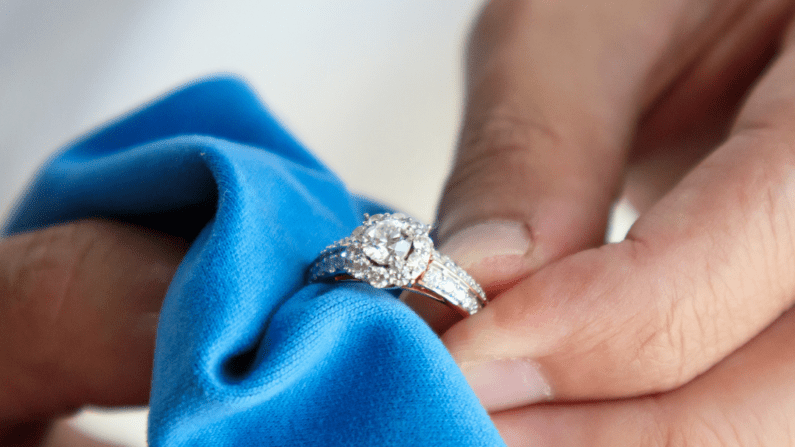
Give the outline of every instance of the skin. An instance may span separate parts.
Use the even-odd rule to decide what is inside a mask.
[[[477,367],[496,360],[531,365],[539,374],[524,385],[547,386],[541,394],[517,388],[514,399],[495,398],[490,383],[473,385],[508,445],[629,446],[794,445],[795,437],[795,353],[791,348],[795,325],[795,167],[795,33],[791,0],[716,0],[516,1],[488,2],[470,36],[467,72],[467,104],[456,161],[439,208],[440,238],[489,292],[492,302],[480,313],[456,323],[446,312],[412,296],[405,299],[434,326],[469,379]],[[187,243],[168,236],[112,222],[86,221],[0,239],[0,445],[88,445],[89,441],[51,422],[85,405],[140,405],[147,401],[157,311]],[[611,203],[623,193],[642,213],[624,243],[601,245]],[[494,241],[506,254],[472,255],[476,223],[514,222],[526,240]]]
[[[490,291],[491,303],[481,312],[455,324],[444,311],[412,296],[405,299],[437,329],[509,445],[657,446],[712,445],[795,445],[795,358],[790,347],[795,325],[795,208],[795,25],[792,1],[537,0],[489,2],[471,34],[468,56],[467,103],[457,158],[439,208],[440,237],[446,248]],[[469,250],[488,236],[489,222],[518,222],[526,237],[512,236],[525,252],[489,253],[479,258]],[[622,243],[602,245],[611,203],[622,194],[634,204],[641,215]],[[495,240],[497,246],[511,248],[505,240]]]
[[[112,222],[83,221],[0,239],[0,341],[0,445],[95,446],[100,444],[75,432],[65,425],[53,425],[53,421],[73,413],[85,405],[114,406],[145,405],[148,400],[157,318],[168,284],[188,245],[184,241],[145,229]]]

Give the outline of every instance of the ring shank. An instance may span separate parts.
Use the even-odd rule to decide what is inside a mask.
[[[421,294],[444,304],[464,316],[472,315],[484,307],[487,302],[485,294],[478,284],[461,268],[450,259],[434,249],[431,260],[423,273],[408,287],[388,286],[384,288],[399,288]],[[346,267],[350,259],[345,246],[338,246],[323,252],[310,269],[310,281],[315,282],[328,280],[366,282],[356,278],[349,274]]]

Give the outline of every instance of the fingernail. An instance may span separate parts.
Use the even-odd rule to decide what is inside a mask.
[[[469,384],[485,408],[490,411],[496,411],[549,400],[552,398],[552,390],[542,374],[537,363],[533,360],[521,358],[510,358],[490,361],[475,365],[469,368],[461,367]]]
[[[462,268],[466,269],[475,276],[489,276],[477,278],[484,283],[488,283],[504,279],[511,279],[516,275],[524,272],[530,266],[527,258],[532,248],[530,236],[526,226],[522,222],[502,220],[492,220],[469,226],[449,237],[440,247],[440,251],[446,254],[456,261]]]

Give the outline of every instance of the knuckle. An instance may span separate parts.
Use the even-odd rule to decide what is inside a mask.
[[[4,355],[33,378],[47,371],[51,371],[63,354],[64,343],[70,343],[70,335],[79,324],[74,323],[74,316],[81,294],[78,283],[86,267],[86,260],[95,249],[97,240],[102,230],[102,224],[90,222],[83,222],[49,228],[29,233],[12,236],[3,242],[5,264],[0,287],[0,306],[4,315],[4,324],[0,329],[0,337],[6,340]]]
[[[465,125],[454,167],[446,181],[439,209],[438,219],[444,223],[444,232],[450,233],[466,223],[484,219],[503,218],[532,223],[531,203],[539,197],[538,192],[544,191],[544,185],[556,184],[549,177],[560,171],[546,161],[553,146],[559,138],[557,132],[548,127],[525,120],[506,110],[492,112],[487,115],[469,119]]]
[[[30,313],[26,319],[32,324],[38,322],[39,329],[45,330],[53,327],[52,323],[58,321],[75,293],[77,293],[76,286],[82,274],[86,271],[89,258],[97,251],[99,241],[105,231],[104,224],[93,221],[84,221],[76,223],[53,227],[20,236],[15,243],[17,253],[13,255],[15,264],[8,278],[9,296],[20,308]]]
[[[7,294],[0,288],[0,311],[4,318],[0,330],[0,356],[9,360],[14,378],[21,377],[30,382],[30,389],[42,389],[54,396],[52,405],[81,406],[88,400],[100,400],[120,377],[136,386],[124,386],[123,394],[138,402],[146,392],[145,384],[137,381],[148,366],[151,353],[148,342],[140,344],[138,333],[128,333],[129,325],[118,317],[117,306],[103,283],[107,265],[115,266],[112,260],[114,253],[124,248],[124,235],[118,235],[118,224],[87,220],[48,228],[7,238],[0,246],[3,250],[0,260],[14,264],[4,276],[7,280],[0,287],[9,289]],[[100,363],[104,364],[100,379],[93,368]],[[120,342],[126,343],[123,350],[117,350]]]
[[[533,114],[526,111],[521,111],[521,106],[509,103],[493,106],[483,113],[469,112],[466,117],[460,143],[465,150],[461,153],[463,162],[471,158],[480,158],[496,155],[505,151],[512,151],[519,150],[524,153],[529,152],[541,140],[556,146],[563,140],[561,131],[538,113]]]
[[[445,185],[445,197],[449,200],[459,200],[469,198],[473,195],[488,193],[493,197],[506,196],[493,192],[508,193],[503,189],[522,187],[525,191],[538,185],[549,172],[561,171],[551,166],[548,160],[562,139],[558,130],[540,120],[533,120],[514,112],[514,107],[506,106],[493,109],[486,113],[477,115],[469,114],[465,121],[454,168]],[[517,194],[510,194],[514,199]]]
[[[662,270],[668,270],[665,275],[648,273],[654,280],[638,292],[654,299],[648,299],[649,310],[642,312],[643,318],[637,326],[636,346],[631,359],[646,376],[645,391],[652,392],[668,391],[686,383],[711,366],[733,348],[733,340],[740,338],[737,332],[747,325],[743,316],[731,308],[731,303],[739,301],[728,279],[707,266],[697,271],[681,269],[670,269],[671,264],[666,263]],[[649,272],[662,271],[656,263],[665,263],[665,257],[650,256],[648,252],[659,249],[636,236],[627,241],[632,247],[633,264]],[[660,259],[652,265],[643,265],[644,259]]]
[[[643,285],[646,289],[637,291],[639,296],[655,297],[648,301],[649,308],[639,314],[640,321],[632,325],[636,328],[634,349],[631,353],[630,363],[636,365],[636,370],[642,372],[645,377],[641,386],[643,392],[657,392],[671,390],[689,380],[690,368],[693,362],[692,355],[696,345],[702,340],[701,333],[705,328],[693,304],[694,287],[688,283],[686,275],[667,275],[651,283]],[[632,259],[632,264],[646,269],[645,260],[655,258],[647,253],[654,248],[641,239],[632,238],[626,241],[629,255]]]
[[[661,299],[657,311],[652,314],[653,321],[642,329],[639,345],[635,355],[642,370],[650,372],[652,375],[647,386],[651,392],[667,391],[686,383],[693,377],[696,366],[701,363],[694,356],[705,357],[707,344],[702,342],[703,336],[709,329],[699,311],[694,309],[693,299],[683,296],[682,292],[674,289]]]

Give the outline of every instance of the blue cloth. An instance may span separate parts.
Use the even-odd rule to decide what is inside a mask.
[[[4,232],[10,234],[87,217],[113,218],[151,227],[193,240],[170,286],[162,308],[156,344],[148,438],[151,446],[278,446],[391,445],[478,446],[505,445],[438,337],[408,308],[390,294],[362,284],[306,284],[306,268],[325,245],[345,236],[362,221],[364,212],[380,212],[380,206],[351,195],[339,179],[282,129],[243,82],[230,78],[217,78],[189,85],[72,144],[46,164],[19,203]]]

